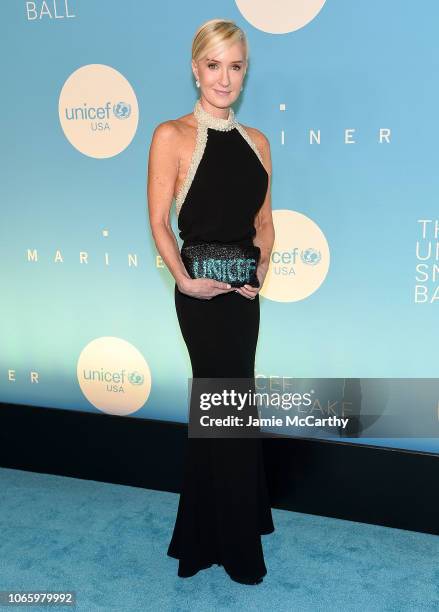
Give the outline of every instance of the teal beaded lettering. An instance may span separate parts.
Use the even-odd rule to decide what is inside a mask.
[[[222,259],[208,258],[203,260],[194,259],[193,264],[193,272],[194,278],[212,278],[219,281],[226,282],[234,282],[238,280],[240,282],[249,282],[251,276],[256,267],[256,260],[253,258],[246,259],[242,258]]]

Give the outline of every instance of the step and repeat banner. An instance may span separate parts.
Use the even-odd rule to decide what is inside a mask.
[[[174,281],[157,251],[149,227],[146,193],[148,153],[153,130],[159,123],[191,112],[199,94],[191,69],[191,41],[198,26],[214,17],[234,20],[249,36],[250,62],[243,90],[233,109],[242,124],[259,128],[270,140],[273,169],[272,202],[276,236],[268,275],[261,292],[261,323],[255,374],[283,392],[282,379],[296,380],[309,401],[293,407],[303,416],[318,415],[322,420],[343,412],[356,415],[358,425],[343,440],[439,453],[437,433],[439,418],[438,342],[439,338],[439,182],[437,146],[438,59],[437,30],[439,3],[427,0],[418,6],[407,0],[283,0],[270,4],[262,0],[219,0],[212,5],[201,2],[117,0],[3,1],[2,12],[1,215],[0,402],[186,422],[190,363],[174,309]],[[171,221],[178,236],[174,202]]]

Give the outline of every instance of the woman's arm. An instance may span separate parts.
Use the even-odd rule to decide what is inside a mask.
[[[179,162],[179,130],[171,120],[158,125],[155,129],[153,134],[149,153],[148,168],[147,195],[151,231],[157,248],[163,260],[173,276],[180,291],[194,297],[209,299],[220,293],[231,290],[229,285],[212,279],[191,279],[182,261],[177,240],[171,227],[170,215],[175,185],[178,176]]]
[[[272,214],[271,199],[271,182],[272,168],[270,146],[269,141],[262,132],[259,132],[260,136],[259,143],[259,150],[269,177],[265,201],[255,217],[255,224],[256,234],[253,240],[254,244],[260,248],[261,252],[260,261],[258,267],[258,277],[262,285],[268,271],[269,264],[275,236]]]
[[[253,239],[253,243],[260,248],[261,252],[260,260],[256,272],[260,284],[260,288],[255,288],[247,284],[236,290],[247,298],[254,298],[262,286],[268,271],[269,264],[275,236],[272,214],[271,201],[271,180],[272,170],[270,146],[269,142],[265,135],[254,127],[252,130],[252,137],[256,143],[269,177],[265,199],[261,207],[255,217],[254,224],[256,233]]]
[[[183,285],[185,280],[190,278],[181,260],[177,241],[171,227],[170,218],[171,207],[174,195],[174,189],[178,174],[178,148],[175,143],[178,138],[177,128],[170,122],[163,122],[156,127],[153,134],[149,154],[147,195],[149,214],[149,219],[152,233],[157,249],[166,265],[170,271],[179,287]]]

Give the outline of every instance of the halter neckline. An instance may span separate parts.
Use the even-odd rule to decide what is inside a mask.
[[[237,124],[235,114],[231,105],[229,108],[229,116],[225,119],[216,117],[205,110],[201,104],[200,98],[195,102],[194,111],[194,115],[199,123],[203,124],[205,127],[223,131],[228,131],[234,129]]]

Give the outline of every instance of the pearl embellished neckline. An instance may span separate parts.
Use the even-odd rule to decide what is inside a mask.
[[[254,151],[263,167],[264,167],[263,161],[259,150],[255,143],[245,128],[238,122],[233,110],[230,106],[228,119],[222,119],[215,117],[206,111],[201,105],[200,100],[197,100],[194,110],[194,114],[198,122],[195,148],[193,152],[188,170],[175,200],[177,216],[179,214],[194,178],[199,164],[204,154],[208,138],[208,128],[223,131],[229,131],[236,128],[238,132]]]
[[[200,98],[195,102],[194,115],[199,123],[200,123],[206,127],[222,131],[228,131],[234,129],[237,125],[235,114],[231,105],[229,108],[229,116],[225,119],[216,117],[205,110],[201,104]]]

